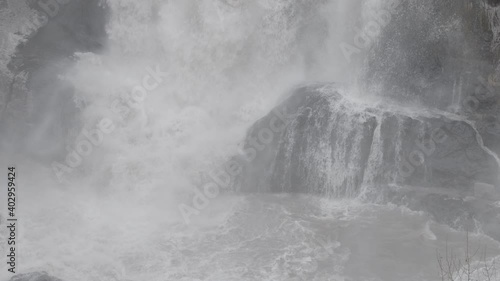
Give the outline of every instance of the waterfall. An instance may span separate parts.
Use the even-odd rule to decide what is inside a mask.
[[[486,247],[482,263],[500,257],[499,195],[500,137],[486,125],[497,121],[499,105],[497,82],[500,36],[498,0],[140,0],[4,0],[0,2],[0,167],[16,166],[16,210],[16,251],[8,250],[12,229],[0,227],[0,253],[16,252],[16,276],[2,269],[0,280],[247,280],[436,280],[435,250],[453,246],[455,253],[464,253],[463,230],[477,232],[471,236],[471,248]],[[1,200],[0,223],[12,212]],[[464,102],[473,100],[478,107],[468,111]],[[484,92],[493,88],[494,96]]]

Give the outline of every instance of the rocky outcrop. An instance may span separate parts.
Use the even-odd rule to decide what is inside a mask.
[[[388,95],[394,98],[404,100],[411,99],[420,101],[430,106],[445,109],[473,92],[474,88],[479,85],[478,76],[487,77],[494,72],[498,58],[493,50],[494,40],[494,34],[492,30],[490,15],[482,1],[456,0],[407,0],[402,2],[367,55],[366,79],[368,87],[377,86],[381,94]],[[492,4],[496,1],[488,1]]]
[[[430,105],[444,108],[452,102],[451,93],[459,87],[465,92],[473,89],[475,84],[480,83],[475,78],[480,75],[487,77],[494,69],[496,65],[495,55],[492,50],[493,36],[488,15],[481,1],[453,0],[436,1],[432,0],[408,0],[401,3],[388,24],[382,31],[375,45],[370,50],[367,58],[368,62],[366,76],[368,85],[378,85],[383,93],[393,97],[406,99],[410,97],[425,102]],[[470,81],[465,80],[472,77]]]
[[[36,10],[45,19],[44,23],[16,48],[16,52],[9,62],[8,67],[13,76],[0,91],[5,96],[0,98],[3,104],[0,108],[0,135],[5,136],[0,144],[0,150],[3,146],[12,151],[23,151],[36,157],[47,156],[53,156],[65,150],[62,141],[67,135],[70,128],[76,127],[76,116],[78,112],[74,100],[74,90],[69,83],[58,77],[63,74],[73,65],[75,52],[99,52],[107,39],[105,28],[108,10],[103,2],[99,0],[71,0],[56,6],[47,4],[46,1],[28,1],[30,7],[25,9]]]
[[[496,7],[500,6],[500,0],[487,0],[487,2],[490,6],[495,7]]]
[[[500,85],[497,80],[500,76],[499,60],[500,56],[499,40],[500,36],[498,1],[494,0],[475,1],[463,0],[408,0],[402,1],[368,52],[366,59],[367,64],[365,69],[363,82],[368,92],[374,91],[378,94],[405,103],[409,101],[423,105],[428,108],[434,108],[463,115],[476,122],[487,146],[498,154],[500,150],[500,118],[498,113],[500,109]]]
[[[245,148],[247,152],[253,148],[257,153],[254,160],[243,162],[244,169],[239,179],[240,189],[247,192],[263,191],[267,192],[312,193],[335,198],[354,197],[362,195],[380,195],[386,186],[408,187],[441,193],[473,194],[476,182],[498,186],[499,165],[495,154],[484,146],[482,139],[473,124],[456,116],[443,113],[422,112],[387,104],[379,105],[362,104],[348,100],[330,85],[316,85],[299,88],[270,114],[257,122],[249,131]],[[276,112],[287,116],[285,129],[272,130]]]

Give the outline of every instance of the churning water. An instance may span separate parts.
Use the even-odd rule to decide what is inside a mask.
[[[480,270],[496,261],[500,279],[499,202],[473,198],[467,193],[436,199],[408,192],[395,199],[384,191],[408,189],[408,183],[399,185],[397,169],[416,137],[432,131],[432,120],[446,118],[462,124],[482,156],[470,162],[474,164],[483,159],[494,166],[485,178],[493,178],[498,171],[498,156],[484,144],[479,132],[466,118],[415,101],[392,104],[380,96],[377,86],[365,88],[359,77],[366,65],[366,54],[377,41],[379,31],[361,47],[352,43],[377,15],[384,14],[386,26],[402,7],[399,1],[295,0],[143,0],[72,1],[59,9],[45,25],[31,19],[45,34],[29,36],[21,53],[22,66],[17,67],[13,47],[29,32],[12,18],[13,1],[8,1],[2,15],[11,16],[12,26],[3,28],[6,33],[12,33],[2,52],[2,105],[0,119],[0,164],[17,167],[18,200],[17,273],[44,271],[63,280],[85,281],[180,280],[309,280],[362,281],[440,280],[438,258],[451,250],[461,258],[468,250],[479,249],[474,265]],[[208,197],[205,183],[244,147],[246,133],[253,124],[286,99],[290,90],[300,85],[335,81],[346,100],[328,108],[336,115],[334,119],[314,117],[309,131],[292,122],[280,149],[286,159],[277,164],[261,154],[251,165],[256,169],[242,187],[235,184]],[[259,182],[273,169],[275,185],[265,191],[287,191],[280,194],[263,193]],[[105,10],[105,36],[89,29],[100,15],[94,9]],[[7,252],[7,231],[3,226],[0,231],[1,253]],[[481,220],[460,211],[463,204],[484,215]],[[435,174],[425,173],[414,176],[432,184]],[[406,120],[420,121],[412,134]],[[397,118],[399,127],[381,123],[390,118]],[[6,280],[12,276],[2,265],[0,277]],[[277,166],[261,173],[268,160]],[[86,25],[72,18],[83,13]],[[7,207],[3,204],[0,214],[4,223]],[[300,181],[286,182],[304,172]],[[496,10],[489,10],[490,18],[496,17]],[[422,4],[418,13],[428,13]],[[458,157],[447,161],[466,161]],[[301,155],[296,148],[307,150]]]

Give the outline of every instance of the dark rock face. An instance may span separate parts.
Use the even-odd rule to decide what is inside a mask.
[[[495,7],[496,7],[500,6],[500,0],[487,0],[487,2],[490,6]]]
[[[452,116],[448,117],[435,113],[411,113],[409,109],[395,107],[363,105],[349,101],[337,92],[333,85],[317,85],[298,89],[290,98],[277,107],[275,111],[288,113],[287,125],[285,129],[275,134],[271,142],[258,150],[254,160],[245,165],[240,178],[241,190],[248,192],[261,191],[295,193],[312,193],[336,198],[353,197],[363,194],[381,195],[382,191],[377,189],[392,185],[420,188],[436,189],[438,193],[449,193],[472,194],[474,183],[481,182],[498,186],[499,168],[496,155],[483,146],[481,137],[475,128],[467,122]],[[276,113],[270,113],[252,127],[248,134],[246,149],[251,148],[251,140],[262,139]]]
[[[4,140],[6,146],[11,150],[22,150],[36,157],[52,157],[58,153],[64,151],[63,141],[69,129],[77,126],[75,117],[77,113],[73,95],[74,91],[69,83],[61,80],[57,77],[65,72],[75,62],[72,57],[75,52],[99,52],[107,39],[105,28],[108,10],[99,0],[72,0],[60,6],[50,17],[38,6],[46,1],[31,1],[31,8],[37,9],[48,18],[46,25],[37,30],[26,42],[18,46],[15,56],[11,60],[8,66],[14,77],[12,84],[21,83],[19,77],[26,77],[20,89],[11,89],[6,99],[7,103],[5,116],[23,116],[24,125],[19,119],[11,120],[7,118],[2,119],[0,123],[0,134],[6,136]],[[29,100],[23,96],[31,96],[29,105],[19,106],[17,100]]]
[[[498,11],[493,8],[498,6],[500,2],[496,0],[481,0],[477,1],[463,0],[402,0],[396,10],[367,54],[363,81],[368,93],[375,89],[378,95],[385,96],[405,104],[409,101],[417,104],[421,104],[426,108],[435,108],[460,114],[477,123],[477,127],[487,147],[500,154],[500,83],[496,80],[500,78],[499,53],[499,31]]]
[[[482,1],[458,0],[403,0],[391,20],[383,30],[375,45],[371,49],[368,55],[366,76],[367,84],[379,86],[380,93],[401,100],[413,99],[430,106],[444,109],[452,105],[453,101],[459,98],[457,93],[471,94],[478,83],[477,76],[486,77],[494,71],[497,62],[495,54],[492,50],[493,36],[488,16]],[[498,0],[488,2],[497,5]]]
[[[86,1],[76,0],[71,0],[66,4],[61,4],[56,12],[54,12],[54,16],[49,18],[46,25],[41,28],[25,43],[19,46],[16,56],[13,58],[10,66],[15,72],[21,70],[30,71],[42,66],[47,63],[67,58],[77,52],[99,51],[102,47],[107,37],[105,30],[105,25],[107,21],[107,8],[103,5],[101,5],[99,0],[90,0]],[[46,14],[40,7],[38,1],[33,1],[31,8],[39,10],[41,14]]]
[[[33,273],[29,273],[16,275],[9,280],[11,281],[63,281],[60,279],[56,278],[49,275],[45,272],[31,272]]]

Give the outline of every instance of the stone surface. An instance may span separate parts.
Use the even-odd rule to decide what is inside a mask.
[[[372,202],[404,205],[413,210],[424,211],[437,221],[462,230],[477,231],[478,224],[483,232],[500,242],[500,207],[496,201],[500,199],[499,166],[494,154],[482,145],[482,138],[471,122],[465,121],[456,116],[443,113],[414,112],[408,108],[386,105],[371,106],[349,101],[336,90],[335,85],[310,85],[297,89],[288,99],[259,121],[249,130],[244,151],[255,151],[255,158],[242,156],[236,157],[243,168],[235,186],[244,192],[305,193],[334,198],[348,198],[357,197]],[[277,116],[287,116],[285,130],[273,134],[272,142],[264,145],[261,137],[272,128]]]
[[[45,272],[31,272],[33,273],[18,274],[11,278],[10,281],[62,281],[62,280],[52,276]]]
[[[0,108],[0,114],[7,117],[0,118],[0,134],[5,136],[2,143],[11,150],[21,150],[36,157],[52,156],[65,153],[63,141],[71,128],[77,127],[77,110],[74,100],[74,89],[70,83],[59,78],[75,63],[74,53],[79,52],[99,52],[107,39],[105,28],[108,10],[101,0],[73,0],[61,5],[50,17],[43,11],[38,12],[48,17],[47,23],[37,30],[23,43],[18,46],[15,54],[7,65],[15,77],[8,83],[12,83],[3,99],[6,103],[5,109]],[[31,1],[30,8],[35,9],[40,9],[39,5],[40,1]],[[13,115],[21,117],[11,118],[6,118]]]
[[[285,101],[267,116],[257,122],[250,130],[247,137],[246,150],[254,148],[257,152],[254,161],[241,160],[244,168],[239,181],[241,190],[250,192],[261,191],[295,193],[311,193],[338,198],[358,196],[362,193],[378,196],[377,186],[384,187],[390,185],[435,189],[439,193],[473,194],[475,182],[479,182],[495,185],[498,189],[498,164],[493,153],[482,146],[482,138],[470,122],[465,121],[454,115],[444,115],[440,113],[413,112],[408,108],[364,105],[348,100],[336,91],[334,85],[316,85],[297,89],[291,97]],[[281,132],[276,132],[271,143],[255,148],[251,140],[258,140],[270,126],[277,112],[288,112],[287,127]]]
[[[411,100],[423,103],[430,107],[445,109],[456,105],[459,99],[464,98],[472,93],[479,83],[477,76],[487,77],[494,72],[498,59],[493,47],[495,43],[494,32],[490,26],[491,18],[490,13],[480,1],[458,0],[407,0],[401,1],[385,27],[374,41],[367,55],[366,79],[367,89],[377,87],[380,94],[404,101]]]

